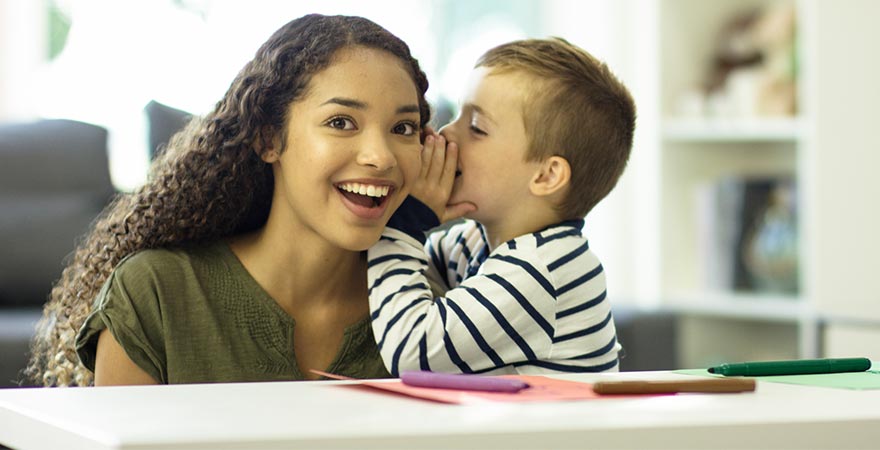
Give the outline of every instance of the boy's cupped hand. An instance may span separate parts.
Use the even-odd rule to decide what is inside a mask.
[[[454,204],[448,203],[453,187],[457,169],[458,145],[452,142],[447,143],[446,139],[441,135],[428,128],[425,134],[421,157],[421,167],[420,172],[410,191],[411,195],[432,209],[442,223],[459,218],[477,209],[473,203],[465,202]]]

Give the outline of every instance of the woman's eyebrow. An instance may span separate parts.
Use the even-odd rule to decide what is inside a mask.
[[[334,104],[361,110],[366,110],[369,106],[367,103],[354,99],[342,97],[333,97],[322,103],[321,106],[330,104]],[[398,107],[396,111],[397,114],[412,113],[420,113],[420,107],[416,104],[411,104]]]
[[[418,105],[405,105],[398,108],[397,111],[398,114],[409,113],[420,113],[420,109]]]
[[[340,97],[334,97],[321,104],[321,106],[331,104],[335,104],[356,109],[362,110],[367,108],[367,104],[361,101],[353,99]]]

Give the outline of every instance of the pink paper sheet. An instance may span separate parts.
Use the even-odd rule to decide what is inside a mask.
[[[577,382],[554,379],[542,376],[510,375],[501,375],[500,377],[517,379],[528,383],[530,387],[515,393],[486,392],[451,389],[417,387],[405,385],[399,380],[360,380],[315,370],[311,371],[331,379],[354,381],[360,386],[432,401],[455,404],[468,403],[481,401],[522,402],[576,400],[604,398],[592,390],[592,385],[588,383]],[[614,396],[618,398],[623,396]]]

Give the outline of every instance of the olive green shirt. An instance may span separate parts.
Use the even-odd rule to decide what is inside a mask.
[[[131,360],[160,383],[174,384],[185,383],[300,380],[306,378],[297,366],[294,350],[294,321],[254,280],[224,241],[206,246],[172,250],[162,249],[141,251],[124,259],[114,270],[95,300],[94,309],[77,335],[76,348],[80,359],[87,368],[94,370],[98,335],[104,328],[109,329]],[[389,378],[374,341],[369,315],[346,330],[341,347],[334,360],[325,371],[357,378]]]

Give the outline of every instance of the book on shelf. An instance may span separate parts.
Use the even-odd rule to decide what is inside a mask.
[[[733,291],[760,294],[798,294],[798,214],[796,184],[792,177],[780,176],[762,177],[726,177],[700,188],[697,193],[699,266],[703,272],[702,281],[706,289],[717,291]]]

